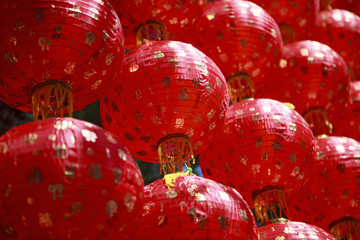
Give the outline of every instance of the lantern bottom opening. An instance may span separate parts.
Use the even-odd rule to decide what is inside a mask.
[[[157,144],[158,152],[160,167],[160,174],[174,173],[176,171],[176,167],[180,172],[182,169],[184,163],[186,167],[188,161],[193,160],[193,165],[195,162],[194,158],[190,139],[187,135],[179,133],[174,133],[166,136],[160,139]]]
[[[45,119],[51,111],[55,115],[63,117],[66,108],[70,118],[72,117],[73,109],[73,99],[72,90],[70,86],[66,83],[62,81],[56,80],[47,80],[38,84],[32,89],[32,98],[33,118],[35,122],[38,119],[40,111],[41,113],[42,119]]]
[[[332,222],[329,226],[330,231],[333,236],[338,240],[359,240],[360,238],[360,227],[359,223],[356,218],[350,217],[344,217],[339,219]]]

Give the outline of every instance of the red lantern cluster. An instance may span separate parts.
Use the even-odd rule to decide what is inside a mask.
[[[253,2],[264,8],[277,22],[281,31],[282,37],[284,44],[287,44],[296,41],[309,39],[311,33],[309,29],[315,21],[316,15],[319,11],[320,7],[319,0],[297,0],[293,1],[283,0],[272,0],[268,1],[256,0],[250,0]]]
[[[132,239],[141,213],[143,193],[143,182],[140,170],[128,151],[115,136],[99,127],[84,121],[68,118],[57,119],[53,118],[34,123],[30,123],[14,128],[0,137],[0,190],[0,235],[2,239],[12,238],[27,239],[87,239],[91,238],[122,239]]]
[[[281,56],[281,51],[282,43],[280,31],[275,21],[267,12],[257,5],[251,2],[239,0],[235,1],[220,0],[211,3],[205,8],[204,13],[198,23],[198,31],[192,43],[198,47],[216,63],[222,71],[227,79],[230,89],[230,95],[235,94],[235,92],[244,87],[241,85],[261,84],[262,80],[273,66],[277,64]],[[253,83],[243,83],[243,80],[247,80],[248,78],[252,79]],[[238,100],[232,99],[233,103]]]
[[[124,33],[126,45],[127,48],[132,49],[148,40],[184,40],[187,36],[192,34],[193,27],[194,27],[202,13],[206,0],[184,0],[180,1],[176,0],[159,0],[153,1],[143,0],[139,1],[119,0],[110,0],[111,5],[116,9],[124,29]]]
[[[316,158],[313,165],[313,173],[311,179],[303,190],[290,202],[290,207],[294,217],[300,220],[305,221],[325,229],[334,221],[338,220],[344,217],[351,217],[360,220],[360,190],[359,186],[360,176],[360,144],[356,141],[352,139],[344,137],[325,136],[316,140]],[[337,232],[332,229],[333,236],[338,236]],[[346,238],[350,240],[355,238]]]
[[[158,240],[177,239],[224,239],[233,240],[237,239],[246,240],[254,240],[258,239],[258,233],[254,218],[250,208],[237,191],[232,188],[221,185],[211,180],[194,176],[183,176],[173,177],[166,174],[165,179],[170,182],[167,183],[163,180],[158,180],[145,187],[144,206],[142,216],[135,239],[154,239]]]
[[[0,4],[0,26],[1,43],[0,54],[0,99],[11,106],[27,112],[33,111],[35,121],[40,111],[45,116],[51,111],[63,114],[66,108],[71,116],[73,110],[72,101],[75,100],[74,109],[80,110],[98,99],[105,83],[112,81],[117,74],[118,70],[122,63],[124,55],[124,46],[122,30],[119,19],[111,6],[105,1],[67,0],[51,1],[38,0],[34,1],[14,0]]]
[[[327,110],[331,109],[333,101],[346,102],[347,88],[350,81],[350,77],[348,69],[345,62],[340,55],[339,55],[329,47],[316,41],[301,41],[286,45],[283,49],[283,54],[278,72],[269,77],[268,88],[264,89],[263,96],[276,99],[281,101],[293,103],[297,111],[302,114],[309,124],[315,135],[331,132],[331,126],[328,117]]]
[[[335,240],[335,238],[326,232],[322,229],[312,225],[300,222],[287,221],[283,222],[266,225],[259,228],[260,240],[272,240],[274,239],[279,240],[308,239],[331,240]]]
[[[325,44],[329,46],[342,56],[348,65],[351,71],[353,80],[356,80],[360,78],[360,52],[360,17],[353,13],[345,10],[339,9],[332,9],[334,10],[321,11],[317,16],[315,24],[316,25],[313,31],[314,33],[314,39]]]
[[[220,71],[210,58],[189,44],[172,41],[158,41],[143,45],[127,54],[118,82],[112,88],[101,101],[101,117],[104,127],[117,134],[135,157],[144,161],[164,163],[170,161],[178,164],[179,169],[182,169],[182,162],[188,161],[193,151],[196,154],[207,147],[207,143],[223,124],[225,112],[228,107],[229,99],[225,79]],[[169,171],[174,171],[172,162]],[[171,159],[167,159],[166,155],[172,155]]]
[[[205,153],[200,155],[200,163],[205,177],[221,182],[238,190],[249,204],[253,206],[252,195],[263,188],[277,192],[282,189],[285,193],[285,196],[279,195],[283,202],[283,211],[286,207],[285,197],[290,196],[300,189],[309,178],[309,168],[312,162],[313,141],[314,137],[307,123],[297,112],[286,105],[277,101],[269,99],[255,99],[237,103],[231,106],[227,112],[224,128],[209,146],[209,150]]]

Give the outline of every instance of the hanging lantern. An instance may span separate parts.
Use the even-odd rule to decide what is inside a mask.
[[[143,182],[140,170],[128,151],[124,146],[114,135],[97,126],[84,121],[68,118],[54,118],[26,124],[12,129],[0,137],[0,235],[2,239],[102,239],[132,239],[141,213],[143,192]]]
[[[132,49],[151,40],[184,40],[189,35],[193,34],[192,32],[198,20],[199,16],[201,16],[206,0],[183,0],[181,1],[175,0],[137,1],[127,0],[110,0],[111,5],[116,9],[124,29],[125,42],[128,49]]]
[[[313,173],[309,182],[290,203],[290,210],[295,218],[305,221],[325,229],[329,228],[333,236],[339,239],[360,239],[360,230],[359,226],[360,212],[360,189],[359,185],[360,181],[360,144],[351,138],[330,136],[323,135],[322,137],[316,139],[315,144],[316,159],[313,165]]]
[[[309,39],[311,37],[309,29],[312,25],[316,19],[316,15],[319,11],[320,6],[319,4],[319,0],[294,0],[290,1],[286,0],[273,0],[269,1],[255,0],[250,0],[257,4],[266,10],[275,20],[279,26],[284,44],[286,44],[297,41]]]
[[[139,226],[135,239],[154,239],[158,240],[179,239],[203,239],[254,240],[258,240],[258,232],[253,215],[250,208],[238,192],[234,189],[217,183],[211,180],[195,176],[180,176],[176,173],[167,175],[166,174],[164,179],[156,181],[145,187],[144,206],[142,216],[138,224]]]
[[[48,1],[40,0],[29,1],[25,0],[6,1],[0,5],[1,44],[0,53],[0,100],[15,108],[28,112],[33,112],[34,120],[38,119],[39,113],[44,119],[50,112],[62,116],[67,111],[71,117],[73,110],[80,110],[97,100],[105,85],[115,77],[122,63],[124,55],[124,45],[121,24],[114,10],[106,1],[66,0],[52,0]]]
[[[207,143],[222,126],[229,101],[225,79],[213,61],[191,45],[173,41],[156,41],[143,45],[126,55],[117,86],[115,84],[101,101],[101,119],[105,128],[117,134],[135,157],[141,160],[151,162],[160,162],[160,172],[174,172],[177,164],[179,170],[183,169],[182,165],[200,151],[207,147]]]
[[[294,104],[296,109],[305,119],[309,124],[315,136],[332,132],[332,126],[329,117],[328,111],[335,108],[331,108],[333,102],[345,102],[347,95],[347,90],[350,79],[349,71],[344,60],[334,51],[330,47],[315,41],[301,41],[286,45],[283,49],[283,56],[279,65],[278,73],[268,77],[268,87],[261,96],[271,98],[285,102],[290,102]]]
[[[255,208],[257,219],[263,222],[267,222],[273,218],[281,218],[288,217],[286,198],[289,197],[302,187],[309,177],[308,171],[313,159],[313,135],[304,119],[294,110],[287,105],[271,99],[256,99],[243,101],[230,106],[227,112],[224,126],[222,130],[209,146],[209,150],[199,156],[199,160],[204,176],[232,187],[239,191],[250,206]]]
[[[260,240],[284,240],[303,239],[307,239],[330,240],[335,240],[335,238],[326,232],[322,229],[312,225],[300,222],[286,221],[285,222],[275,223],[263,226],[258,229],[259,231]]]
[[[360,77],[360,17],[353,13],[345,10],[337,9],[332,10],[324,11],[319,12],[315,23],[316,27],[313,29],[314,35],[314,39],[329,46],[342,56],[346,62],[348,66],[353,80],[359,79]]]
[[[261,84],[267,73],[272,70],[272,67],[278,63],[281,57],[281,51],[282,43],[280,31],[274,19],[265,11],[262,8],[251,2],[238,0],[238,1],[219,0],[211,3],[205,8],[204,13],[199,21],[197,33],[193,43],[216,63],[222,71],[227,79],[229,90],[231,100],[233,103],[245,98],[253,98],[256,86]]]

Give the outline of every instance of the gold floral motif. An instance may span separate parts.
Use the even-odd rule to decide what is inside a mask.
[[[177,192],[175,191],[170,190],[170,191],[165,192],[166,197],[171,199],[177,197]]]
[[[113,217],[115,213],[116,213],[118,208],[118,204],[113,200],[109,200],[106,207],[106,215],[110,217]]]
[[[119,158],[123,160],[124,161],[128,160],[127,159],[127,157],[125,153],[122,149],[118,149],[118,154]]]
[[[55,153],[56,158],[60,158],[64,159],[67,158],[68,154],[66,145],[64,144],[58,144],[54,147]]]
[[[40,213],[38,214],[39,222],[40,226],[43,228],[47,228],[52,227],[53,223],[52,219],[51,218],[51,214],[48,212],[43,212],[45,213]]]
[[[154,57],[155,59],[159,59],[164,58],[164,53],[160,52],[162,51],[156,51],[158,52],[154,52]]]
[[[51,134],[48,136],[48,140],[51,141],[56,141],[56,135],[55,134]]]
[[[72,121],[62,120],[64,121],[59,120],[58,122],[57,120],[54,126],[55,129],[60,130],[71,129],[75,129],[76,127],[76,126]]]
[[[98,80],[93,84],[91,86],[91,90],[97,90],[100,85],[102,82],[102,80]]]
[[[52,184],[49,184],[48,188],[48,192],[52,194],[52,197],[54,201],[57,200],[58,196],[59,198],[63,198],[63,194],[64,186],[61,184],[56,184],[50,183]]]
[[[198,202],[202,202],[207,200],[206,199],[204,195],[200,193],[195,193],[195,198],[197,199],[194,199]]]
[[[86,141],[90,142],[94,142],[95,144],[97,137],[97,136],[95,132],[90,131],[86,129],[82,129],[81,132],[81,133],[86,140]]]
[[[24,136],[24,140],[25,144],[30,144],[30,145],[34,144],[35,141],[38,137],[39,136],[35,133],[30,133]]]
[[[127,208],[128,213],[129,212],[132,212],[134,210],[134,206],[136,201],[136,197],[132,196],[128,193],[127,193],[124,198],[124,204]]]

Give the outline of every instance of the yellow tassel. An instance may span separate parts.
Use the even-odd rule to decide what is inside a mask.
[[[291,108],[291,109],[295,109],[295,106],[291,103],[287,102],[283,102],[283,104],[284,104]]]
[[[64,82],[55,80],[49,80],[39,84],[33,88],[32,95],[32,100],[33,118],[35,122],[39,116],[40,111],[43,119],[44,119],[48,116],[51,111],[54,115],[58,112],[60,117],[63,117],[64,113],[64,109],[68,109],[67,110],[69,117],[72,117],[73,109],[73,98],[71,89],[69,85]]]
[[[174,184],[176,180],[179,176],[190,176],[191,174],[190,170],[185,172],[179,172],[170,174],[166,174],[163,179],[165,182],[165,184],[170,191],[172,186],[173,188],[174,186]]]
[[[261,221],[263,223],[267,221],[271,220],[268,215],[268,212],[271,212],[276,219],[281,218],[283,217],[285,213],[288,213],[288,209],[286,199],[284,194],[281,188],[275,187],[270,187],[272,186],[269,187],[265,187],[264,190],[260,190],[258,195],[257,193],[255,197],[254,198],[254,203],[255,211],[257,219]]]
[[[335,221],[329,226],[331,234],[338,240],[342,240],[344,239],[351,240],[355,240],[360,239],[360,227],[358,222],[355,218],[349,217],[345,217]]]
[[[180,171],[184,163],[186,165],[188,160],[193,159],[193,165],[195,162],[194,158],[190,140],[186,135],[180,134],[174,133],[176,134],[171,134],[159,140],[158,147],[158,153],[160,165],[160,174],[174,173],[176,170],[176,166]]]

